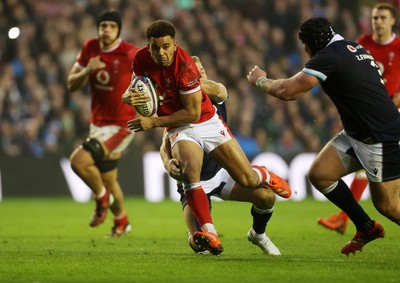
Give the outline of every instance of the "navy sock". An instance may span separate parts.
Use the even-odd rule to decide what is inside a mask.
[[[345,212],[353,222],[355,224],[357,231],[368,230],[373,226],[373,222],[363,209],[354,198],[349,188],[345,182],[340,179],[338,183],[334,189],[330,192],[325,195],[329,200]]]
[[[254,205],[253,205],[251,209],[251,214],[253,217],[253,230],[258,234],[262,234],[265,232],[267,224],[269,220],[272,216],[273,211],[272,211],[269,213],[260,213],[255,210]]]

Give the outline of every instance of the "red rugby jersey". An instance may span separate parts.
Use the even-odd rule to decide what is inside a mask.
[[[373,39],[371,35],[364,35],[359,37],[357,41],[359,43],[373,56],[379,67],[382,73],[385,83],[385,85],[391,99],[395,93],[400,92],[400,38],[394,35],[387,43],[383,44],[376,43]]]
[[[136,52],[139,48],[132,44],[119,39],[119,44],[112,49],[104,51],[100,49],[100,44],[98,38],[86,41],[80,53],[77,58],[76,62],[82,69],[88,64],[90,58],[100,55],[101,61],[106,64],[106,68],[97,70],[91,74],[89,79],[91,96],[91,122],[97,126],[116,125],[127,128],[127,121],[133,119],[136,113],[135,108],[123,103],[121,97],[129,85],[132,74],[132,61]]]
[[[215,110],[206,92],[200,87],[200,74],[196,65],[189,54],[178,46],[176,50],[173,61],[169,66],[161,67],[152,60],[148,47],[144,47],[138,51],[133,62],[133,70],[136,75],[144,75],[149,77],[155,85],[157,92],[162,98],[160,105],[157,112],[158,116],[167,116],[183,108],[180,97],[184,95],[189,95],[201,90],[202,94],[201,117],[196,123],[203,122],[210,119],[215,114]]]

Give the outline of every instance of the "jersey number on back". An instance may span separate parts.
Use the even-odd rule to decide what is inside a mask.
[[[374,68],[375,67],[380,76],[380,80],[383,85],[384,85],[384,82],[381,71],[379,67],[373,59],[371,62],[371,64]]]

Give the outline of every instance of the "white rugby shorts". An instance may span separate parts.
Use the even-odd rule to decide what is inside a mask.
[[[216,113],[212,118],[204,122],[196,124],[189,124],[172,129],[168,133],[168,137],[172,148],[177,142],[184,140],[193,142],[199,145],[204,151],[204,152],[208,153],[220,145],[234,138],[228,127],[220,118]]]
[[[337,150],[347,173],[351,173],[360,169],[360,165],[365,169],[368,179],[373,182],[384,182],[400,178],[400,141],[394,142],[388,142],[372,144],[366,144],[360,141],[354,139],[348,136],[346,132],[343,130],[328,142],[330,145],[334,146]]]

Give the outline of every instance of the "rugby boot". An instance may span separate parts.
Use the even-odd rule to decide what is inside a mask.
[[[367,231],[357,231],[355,236],[342,248],[341,253],[342,253],[348,256],[351,253],[355,254],[356,251],[362,251],[362,248],[368,243],[374,240],[379,238],[383,238],[385,233],[384,230],[383,226],[378,223],[374,220],[374,224],[372,228]]]
[[[95,227],[103,223],[107,216],[107,213],[110,202],[110,197],[108,192],[106,192],[104,196],[98,199],[95,198],[96,206],[95,210],[93,214],[89,224],[91,227]]]
[[[348,218],[345,218],[340,214],[336,215],[331,215],[326,218],[318,218],[318,224],[319,224],[327,228],[328,229],[335,231],[341,234],[344,234],[346,230],[348,222]]]
[[[252,167],[256,168],[261,173],[263,181],[263,185],[266,187],[271,189],[276,194],[284,198],[290,198],[292,193],[291,189],[288,183],[283,179],[277,175],[267,169],[266,167],[262,166],[253,165]]]
[[[200,232],[198,231],[193,234],[193,238],[194,242],[199,248],[199,249],[206,250],[210,251],[213,255],[217,255],[223,252],[224,248],[218,237],[216,233],[210,232]]]
[[[255,245],[261,248],[261,250],[265,253],[263,254],[276,255],[276,256],[281,255],[281,254],[279,250],[273,243],[265,234],[261,235],[257,235],[253,229],[251,228],[247,234],[248,240],[249,241]]]
[[[112,237],[119,237],[131,231],[131,226],[128,219],[127,215],[126,215],[122,218],[118,219],[114,219],[114,226],[112,227],[112,231],[110,235]]]

